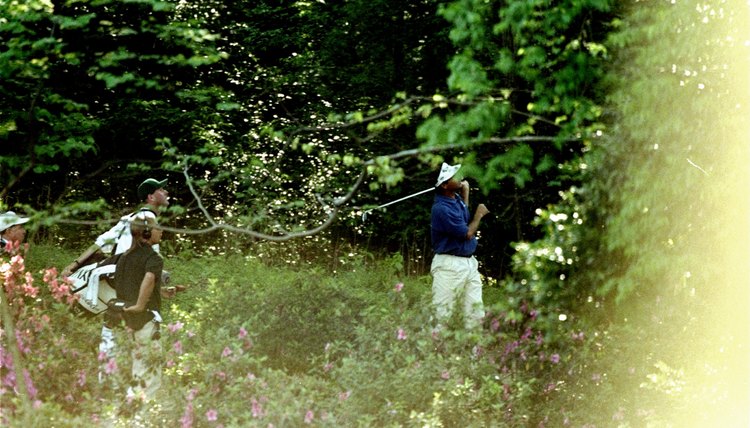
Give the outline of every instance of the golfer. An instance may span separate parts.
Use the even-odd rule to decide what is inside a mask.
[[[454,308],[458,303],[462,311],[465,327],[470,330],[479,326],[484,315],[482,296],[482,284],[477,261],[474,255],[477,245],[476,233],[482,218],[489,212],[484,204],[479,204],[473,217],[469,216],[469,182],[457,180],[456,174],[462,165],[450,165],[443,163],[435,185],[436,193],[431,211],[431,236],[434,255],[431,267],[431,273],[433,277],[432,300],[438,322],[437,329],[441,329],[443,324],[452,316]]]

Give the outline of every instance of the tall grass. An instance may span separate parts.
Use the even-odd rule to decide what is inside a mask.
[[[481,332],[465,332],[459,319],[442,332],[433,331],[430,306],[430,278],[403,276],[395,259],[354,258],[335,273],[311,265],[291,267],[239,255],[166,258],[175,284],[185,284],[188,290],[165,302],[163,336],[165,375],[158,402],[134,417],[123,411],[129,407],[123,392],[128,380],[128,341],[120,340],[121,350],[103,385],[96,381],[100,318],[79,315],[62,306],[45,306],[43,313],[49,320],[24,356],[37,390],[33,414],[23,413],[17,405],[18,396],[6,389],[0,409],[4,426],[181,426],[185,427],[404,426],[436,427],[553,426],[659,426],[666,423],[656,402],[685,384],[685,376],[665,364],[654,367],[655,361],[619,361],[618,355],[649,343],[646,331],[635,326],[610,326],[605,331],[569,321],[544,331],[546,323],[537,323],[538,310],[505,294],[503,284],[488,286],[487,316]],[[26,262],[31,273],[49,264],[62,266],[76,254],[48,245],[33,245]],[[644,401],[630,401],[634,391],[644,393]]]

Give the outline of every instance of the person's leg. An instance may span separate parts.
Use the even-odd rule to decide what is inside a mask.
[[[153,335],[156,329],[156,325],[153,321],[149,321],[143,328],[133,333],[135,339],[134,348],[132,352],[132,375],[133,383],[138,386],[143,393],[143,398],[148,401],[154,398],[156,392],[161,385],[162,373],[162,350],[160,340],[154,340]]]
[[[451,317],[456,299],[457,289],[463,280],[461,271],[456,271],[454,260],[454,256],[436,255],[433,260],[431,267],[431,273],[433,277],[432,294],[432,301],[436,316],[438,328]]]
[[[109,375],[108,371],[108,367],[111,363],[109,361],[115,358],[116,350],[116,346],[114,332],[105,320],[105,322],[102,327],[100,339],[98,359],[99,361],[99,368],[98,379],[100,383],[104,383],[105,379]]]
[[[464,321],[467,329],[472,329],[480,326],[484,315],[484,311],[482,295],[482,286],[481,277],[478,270],[478,261],[473,257],[467,259],[468,270],[466,284],[464,299]]]

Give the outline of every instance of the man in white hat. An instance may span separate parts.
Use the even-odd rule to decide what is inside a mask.
[[[476,234],[481,220],[489,212],[484,204],[479,204],[473,217],[469,216],[469,182],[457,180],[456,174],[462,165],[450,165],[443,163],[435,185],[436,193],[431,212],[431,234],[434,256],[431,267],[431,273],[433,277],[432,299],[439,325],[450,318],[456,303],[461,304],[465,326],[470,329],[479,326],[484,315],[481,278],[478,269],[478,262],[473,255],[477,246]]]
[[[26,233],[25,227],[23,225],[30,220],[29,218],[18,216],[14,211],[8,211],[0,215],[0,251],[3,251],[9,243],[16,245],[24,240]]]

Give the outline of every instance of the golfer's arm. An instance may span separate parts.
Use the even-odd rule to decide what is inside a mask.
[[[462,200],[463,200],[467,207],[468,205],[469,207],[469,196],[470,188],[468,182],[464,181],[461,182],[462,186],[460,190]]]
[[[489,213],[484,204],[480,204],[475,212],[474,216],[472,220],[468,225],[468,230],[466,235],[466,239],[468,240],[474,237],[479,227],[480,221],[485,215]]]

